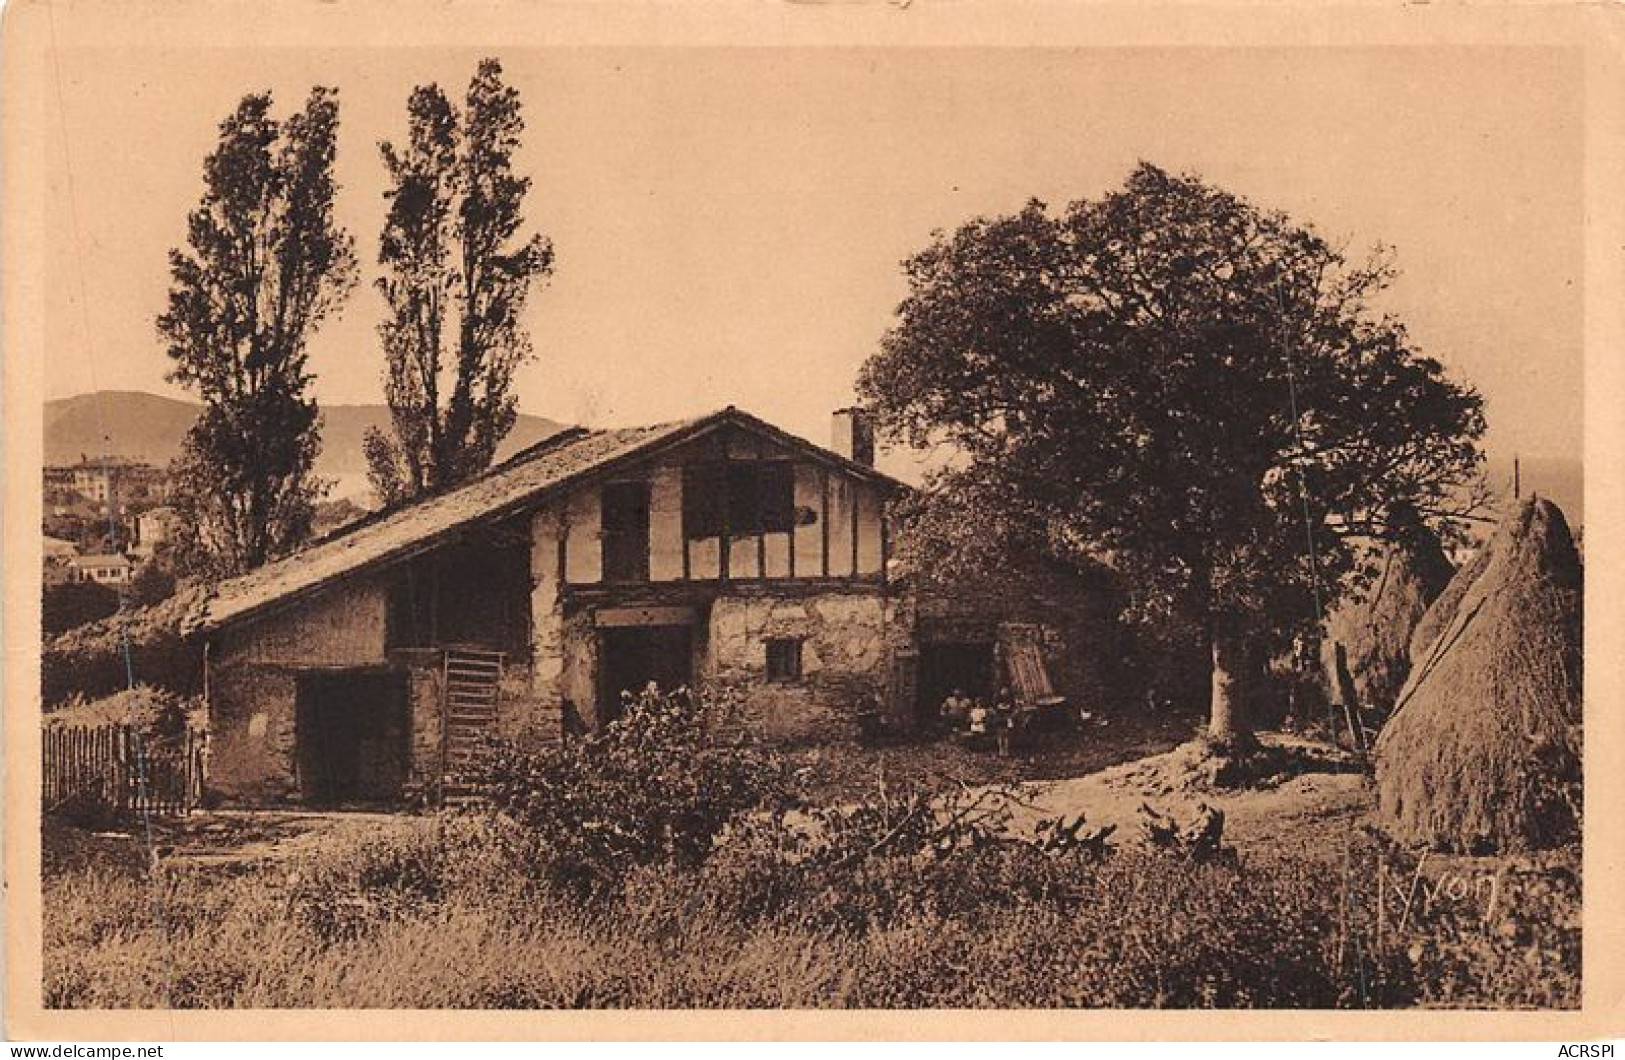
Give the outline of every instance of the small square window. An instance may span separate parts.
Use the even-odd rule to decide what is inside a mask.
[[[794,638],[774,638],[766,641],[766,669],[767,679],[771,682],[791,682],[799,680],[802,676],[802,640]]]

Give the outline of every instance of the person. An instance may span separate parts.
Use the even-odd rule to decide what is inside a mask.
[[[991,720],[991,712],[987,706],[979,700],[972,702],[968,712],[968,732],[972,738],[984,737],[988,734]]]
[[[950,729],[955,729],[964,725],[968,722],[971,706],[970,702],[961,689],[955,687],[944,701],[940,709],[940,714]]]
[[[1016,720],[1016,702],[1013,694],[1008,685],[1000,688],[995,700],[993,708],[994,718],[993,722],[997,739],[999,755],[1006,757],[1009,753],[1011,736]]]

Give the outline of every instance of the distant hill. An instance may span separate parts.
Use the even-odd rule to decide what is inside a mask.
[[[118,456],[164,466],[178,453],[184,435],[194,421],[200,406],[195,403],[137,391],[102,391],[46,402],[44,417],[44,460],[49,465],[76,464],[83,456]],[[315,468],[318,476],[338,480],[334,496],[359,496],[366,491],[362,440],[368,427],[388,428],[389,410],[383,405],[323,405],[322,449]],[[498,453],[499,460],[560,430],[563,425],[549,419],[521,414]]]

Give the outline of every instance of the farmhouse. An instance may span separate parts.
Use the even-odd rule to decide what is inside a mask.
[[[901,729],[933,715],[950,684],[981,695],[1012,679],[1028,699],[1052,693],[1043,657],[1052,631],[1011,621],[945,619],[942,601],[917,601],[888,570],[892,544],[885,503],[907,487],[874,469],[873,429],[860,409],[836,412],[832,447],[819,447],[732,407],[697,419],[637,428],[564,431],[518,454],[463,487],[379,514],[215,589],[187,625],[201,644],[210,723],[210,789],[232,803],[378,803],[435,791],[451,769],[490,734],[547,742],[615,719],[625,694],[649,685],[737,688],[751,729],[770,739],[825,741],[855,736],[863,703]]]
[[[436,786],[452,763],[489,733],[550,739],[614,719],[624,691],[732,683],[745,691],[750,721],[773,737],[818,737],[849,727],[859,696],[888,697],[889,664],[910,641],[909,619],[887,580],[886,500],[903,486],[873,469],[873,434],[861,412],[838,412],[835,449],[813,445],[732,407],[694,420],[626,429],[571,429],[545,440],[457,489],[375,517],[217,588],[191,623],[204,642],[205,685],[211,720],[211,789],[229,801],[333,803],[388,800]]]

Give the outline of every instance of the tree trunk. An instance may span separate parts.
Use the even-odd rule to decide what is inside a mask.
[[[1244,716],[1240,670],[1242,659],[1241,647],[1231,632],[1215,629],[1210,634],[1211,658],[1211,679],[1209,735],[1214,742],[1229,745],[1250,732]]]

